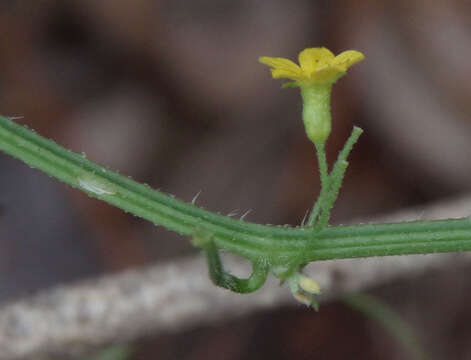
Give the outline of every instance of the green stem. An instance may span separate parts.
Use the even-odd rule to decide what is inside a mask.
[[[346,161],[353,147],[357,141],[359,137],[363,132],[361,128],[354,126],[351,133],[338,157],[337,162],[342,161]],[[333,171],[334,173],[335,171],[335,165]]]
[[[318,230],[322,229],[328,225],[328,224],[333,206],[338,197],[339,193],[348,164],[347,159],[354,145],[363,131],[363,130],[357,127],[354,127],[351,134],[340,153],[331,173],[328,180],[328,190],[324,196],[325,197],[322,202],[322,212],[320,215],[319,220],[315,227]]]
[[[213,241],[209,241],[202,246],[202,247],[206,255],[208,263],[210,277],[214,284],[237,293],[249,293],[257,290],[264,284],[268,274],[269,266],[265,260],[261,259],[253,262],[252,268],[253,267],[251,276],[245,279],[241,279],[225,271],[220,258],[219,251]]]
[[[321,184],[321,189],[320,194],[314,205],[308,220],[305,226],[313,227],[321,211],[323,211],[325,199],[329,191],[330,186],[327,161],[325,151],[325,143],[315,143],[317,157],[318,159],[319,169]]]
[[[104,168],[5,118],[0,116],[0,149],[34,167],[92,196],[140,217],[178,233],[191,236],[199,229],[209,233],[217,248],[230,251],[246,258],[255,263],[262,260],[271,266],[331,259],[444,252],[453,252],[471,250],[471,220],[466,218],[462,219],[433,221],[422,221],[392,224],[344,226],[327,227],[319,231],[312,228],[292,228],[255,224],[215,214],[152,189],[117,173]]]
[[[324,200],[323,198],[322,212],[319,217],[319,221],[315,225],[315,229],[321,230],[327,226],[330,218],[331,211],[336,200],[338,196],[339,192],[346,170],[348,166],[348,162],[343,160],[336,163],[337,167],[336,172],[331,174],[329,184],[329,189],[326,193]]]
[[[328,175],[327,164],[324,147],[324,143],[315,144],[319,164],[321,183],[321,192],[312,210],[308,221],[305,225],[309,226],[314,226],[318,230],[322,229],[327,226],[332,208],[338,196],[339,192],[348,164],[347,159],[354,145],[363,131],[363,130],[357,127],[354,127],[350,136],[339,154],[336,162],[330,175]],[[319,217],[319,221],[315,224],[318,217]]]

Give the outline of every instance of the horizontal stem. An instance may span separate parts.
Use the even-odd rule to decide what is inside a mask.
[[[218,248],[228,250],[254,261],[265,259],[272,264],[288,264],[294,261],[308,262],[318,260],[375,256],[448,252],[471,250],[471,222],[468,218],[436,221],[423,221],[389,224],[374,224],[328,227],[320,231],[310,228],[277,226],[256,224],[216,214],[179,200],[96,164],[82,156],[68,150],[24,127],[16,124],[7,118],[0,116],[0,149],[30,165],[96,198],[183,235],[192,235],[199,230],[209,232]]]

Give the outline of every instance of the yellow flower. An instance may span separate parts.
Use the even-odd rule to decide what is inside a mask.
[[[270,66],[273,78],[287,78],[295,81],[297,85],[322,84],[331,84],[346,73],[347,69],[358,62],[364,59],[364,55],[360,51],[351,50],[345,51],[335,56],[330,50],[323,48],[309,48],[302,51],[299,55],[299,66],[289,59],[270,57],[260,57],[259,61],[264,64]]]

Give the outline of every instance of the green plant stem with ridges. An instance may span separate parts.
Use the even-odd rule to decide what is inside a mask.
[[[421,221],[390,224],[376,224],[345,226],[329,226],[321,230],[303,227],[285,227],[256,224],[219,215],[181,201],[117,173],[104,168],[81,156],[66,149],[5,117],[0,116],[0,149],[18,159],[64,182],[112,205],[183,235],[193,236],[197,231],[202,230],[210,234],[217,248],[231,251],[256,263],[263,259],[269,265],[288,265],[294,262],[303,263],[320,260],[393,255],[420,254],[471,250],[471,222],[468,218],[433,221]],[[106,191],[97,191],[92,187],[86,187],[80,179],[101,185]]]
[[[344,146],[341,152],[340,152],[331,172],[328,177],[328,188],[322,200],[322,212],[319,216],[319,219],[315,225],[315,229],[322,229],[327,226],[333,206],[338,196],[348,164],[347,159],[354,145],[363,131],[363,130],[357,127],[354,127],[350,136]]]
[[[306,226],[310,227],[314,226],[318,218],[323,211],[324,210],[325,200],[330,188],[330,181],[329,177],[327,161],[325,151],[325,143],[315,143],[316,153],[318,161],[320,178],[321,182],[321,189],[320,194],[314,205],[308,220]]]
[[[348,162],[343,160],[336,163],[336,172],[330,175],[329,184],[329,191],[327,192],[323,201],[322,212],[319,217],[319,219],[315,225],[315,228],[320,230],[326,227],[330,218],[331,211],[336,200],[338,196],[344,175],[348,166]]]
[[[221,261],[218,249],[212,240],[209,240],[201,246],[206,255],[208,263],[210,277],[215,284],[222,287],[238,293],[249,293],[257,290],[265,283],[269,270],[268,262],[263,259],[253,262],[251,276],[245,279],[241,279],[225,271]]]

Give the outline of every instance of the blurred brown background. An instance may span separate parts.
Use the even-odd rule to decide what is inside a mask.
[[[417,206],[469,192],[471,185],[471,103],[468,98],[471,91],[471,1],[390,1],[178,0],[95,1],[51,0],[0,2],[0,112],[7,116],[22,115],[21,123],[92,159],[189,202],[201,190],[196,203],[213,211],[240,216],[250,209],[247,220],[264,223],[299,224],[319,190],[313,147],[306,138],[300,118],[301,104],[297,89],[280,90],[281,82],[272,80],[267,69],[256,61],[259,55],[296,58],[298,52],[306,47],[325,46],[337,53],[351,48],[363,51],[367,57],[333,88],[333,133],[328,144],[328,157],[333,160],[354,124],[366,130],[352,156],[345,184],[333,215],[333,224],[372,218],[404,207]],[[10,300],[59,283],[170,259],[195,252],[187,240],[70,189],[0,153],[0,301]],[[286,308],[173,335],[151,338],[137,344],[135,359],[402,359],[408,355],[376,324],[338,302],[323,305],[319,314],[303,307]],[[414,281],[403,280],[372,290],[406,318],[434,359],[471,359],[471,312],[468,308],[471,290],[463,269],[448,269]]]

